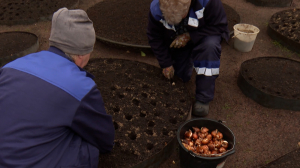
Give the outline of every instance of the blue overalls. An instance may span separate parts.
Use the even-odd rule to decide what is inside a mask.
[[[229,36],[227,18],[221,1],[217,0],[213,1],[205,0],[192,0],[188,16],[179,24],[183,24],[184,30],[190,34],[191,40],[184,48],[170,48],[169,46],[179,33],[178,25],[170,25],[165,21],[159,6],[159,0],[155,0],[151,3],[149,17],[149,22],[147,32],[149,43],[162,69],[173,65],[176,75],[186,82],[190,80],[194,68],[197,74],[196,79],[196,100],[207,103],[213,100],[214,95],[215,81],[219,74],[221,50],[221,43],[222,39],[228,40]]]

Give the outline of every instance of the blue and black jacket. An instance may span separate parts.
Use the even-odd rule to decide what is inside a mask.
[[[74,167],[97,168],[99,159],[99,153],[106,153],[112,150],[114,137],[114,129],[111,116],[106,113],[103,100],[99,91],[91,75],[79,67],[73,62],[69,60],[63,52],[54,47],[50,47],[48,51],[43,51],[27,55],[12,62],[7,64],[0,69],[0,167],[27,168],[49,168]]]
[[[223,7],[221,0],[192,0],[190,7],[188,16],[188,20],[186,28],[190,35],[193,45],[197,45],[203,37],[211,35],[219,35],[228,42],[229,36],[228,23],[226,14]],[[160,9],[159,0],[153,0],[150,7],[149,17],[149,21],[147,31],[148,40],[154,54],[158,60],[161,67],[162,68],[168,67],[172,65],[172,60],[171,56],[169,52],[169,47],[173,40],[174,35],[176,34],[176,30],[174,25],[169,25],[165,20]]]

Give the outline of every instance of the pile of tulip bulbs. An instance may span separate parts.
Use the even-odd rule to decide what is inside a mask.
[[[228,143],[227,141],[223,139],[223,134],[219,131],[216,129],[210,132],[209,133],[209,129],[205,127],[201,127],[201,129],[197,127],[192,127],[193,131],[190,129],[184,133],[184,139],[181,139],[182,143],[183,146],[188,150],[193,152],[198,155],[212,157],[216,156],[220,156],[226,152],[228,147]]]

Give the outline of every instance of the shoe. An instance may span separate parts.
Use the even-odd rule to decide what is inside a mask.
[[[209,103],[203,103],[199,101],[196,101],[193,106],[192,113],[195,116],[200,117],[204,117],[208,115],[209,109]]]

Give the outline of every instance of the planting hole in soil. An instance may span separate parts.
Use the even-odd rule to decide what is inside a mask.
[[[149,46],[148,39],[146,34],[148,21],[148,14],[150,10],[150,5],[152,0],[137,1],[135,0],[105,0],[102,2],[98,3],[92,7],[87,10],[88,15],[93,22],[95,29],[97,37],[100,37],[102,39],[107,39],[106,42],[112,42],[110,41],[118,42],[135,45],[145,46]],[[233,26],[240,22],[240,16],[234,9],[227,5],[223,4],[224,9],[226,13],[228,21],[228,25],[229,31],[233,31]]]
[[[11,0],[2,0],[0,4],[0,9],[4,9],[0,12],[0,24],[3,25],[25,24],[30,24],[38,21],[44,18],[45,19],[51,19],[54,12],[63,7],[71,8],[75,8],[77,5],[79,1],[77,0],[62,0],[64,1],[58,0],[32,0],[28,1],[20,0],[14,0],[15,3],[12,3]]]
[[[178,126],[186,120],[191,102],[188,92],[181,81],[175,77],[174,81],[177,85],[173,85],[161,74],[161,69],[147,64],[127,60],[109,59],[92,59],[85,69],[94,75],[95,79],[104,101],[108,114],[112,115],[116,134],[115,139],[116,144],[111,153],[104,155],[100,155],[100,166],[104,168],[124,168],[131,167],[146,160],[150,157],[163,150],[166,144],[174,139]]]

